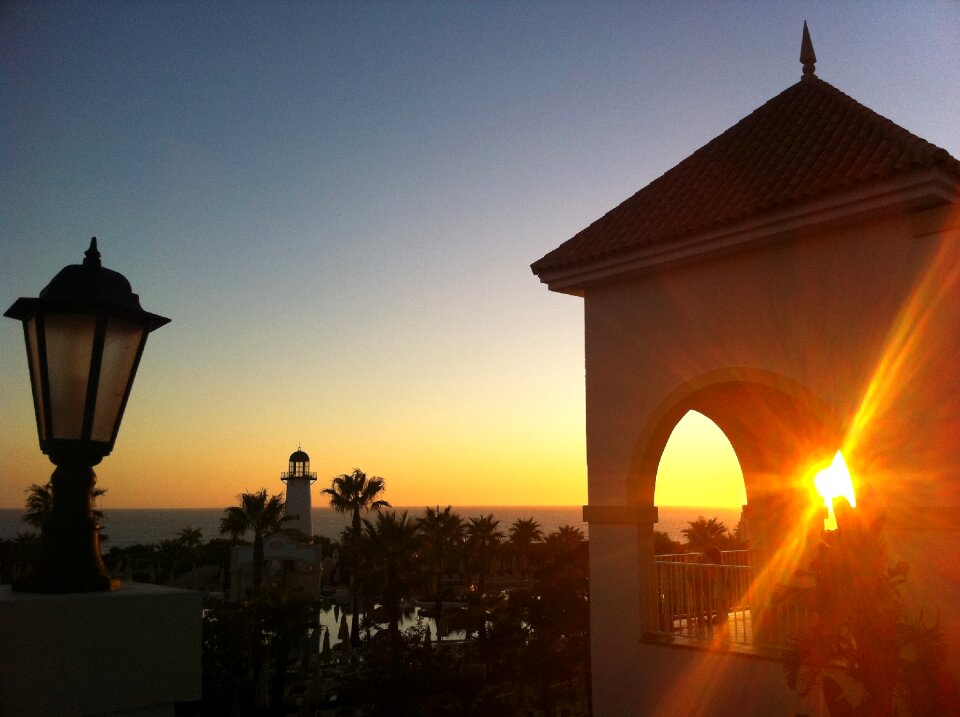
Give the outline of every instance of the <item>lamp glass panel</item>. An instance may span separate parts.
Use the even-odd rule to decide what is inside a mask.
[[[25,322],[28,359],[35,409],[36,408],[39,437],[41,441],[46,441],[46,416],[42,394],[42,388],[36,318],[32,317]]]
[[[45,315],[44,322],[48,377],[50,394],[50,411],[52,422],[52,439],[80,439],[81,435],[96,323],[95,316],[86,315],[53,313]]]
[[[111,317],[107,323],[96,403],[91,435],[91,440],[108,442],[113,440],[123,402],[131,376],[144,332],[143,328],[133,323]]]

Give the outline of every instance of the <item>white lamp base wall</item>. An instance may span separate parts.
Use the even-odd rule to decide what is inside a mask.
[[[114,592],[59,595],[12,593],[9,585],[0,588],[0,714],[10,717],[22,715],[54,715],[65,717],[99,714],[135,715],[139,717],[173,715],[175,702],[199,700],[201,691],[201,593],[138,583],[127,582]]]

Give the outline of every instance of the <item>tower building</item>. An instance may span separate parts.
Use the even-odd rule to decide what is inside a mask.
[[[851,453],[859,490],[856,519],[889,546],[889,557],[862,553],[862,558],[910,568],[902,615],[933,615],[944,644],[960,645],[960,615],[944,607],[960,604],[960,564],[941,547],[960,539],[960,362],[960,282],[960,160],[859,103],[816,75],[816,53],[804,24],[800,79],[532,265],[533,271],[551,288],[583,299],[588,504],[582,513],[590,531],[590,642],[593,712],[613,716],[666,713],[780,717],[805,713],[839,712],[856,687],[864,694],[849,699],[873,709],[870,687],[854,679],[831,698],[825,682],[811,681],[809,705],[786,687],[781,664],[760,654],[782,655],[798,625],[823,616],[781,613],[777,594],[822,545],[811,476],[842,448]],[[751,626],[737,635],[725,632],[735,619],[725,605],[696,624],[722,623],[721,633],[692,633],[688,607],[704,593],[699,572],[669,573],[655,552],[657,474],[664,446],[686,412],[698,411],[719,425],[737,452],[747,494],[751,557],[742,609]],[[960,658],[951,650],[944,663],[944,685],[960,677]],[[847,645],[861,627],[839,620]],[[903,657],[894,645],[887,658],[893,666]],[[895,666],[880,681],[898,679]],[[883,597],[857,596],[874,605]],[[890,694],[903,688],[890,681]]]
[[[311,473],[309,469],[310,458],[299,446],[297,450],[289,457],[289,471],[281,474],[281,480],[287,485],[285,513],[288,518],[287,526],[300,531],[309,538],[312,534],[312,511],[311,486],[317,479],[316,473]]]
[[[269,586],[283,586],[289,589],[298,588],[318,598],[321,593],[321,579],[323,571],[323,553],[321,545],[312,543],[312,513],[311,486],[317,479],[316,473],[310,472],[309,457],[300,447],[289,458],[289,471],[281,473],[280,478],[286,485],[285,515],[290,519],[282,525],[300,532],[302,536],[291,534],[285,530],[265,535],[263,546],[263,583]],[[236,601],[251,590],[254,558],[252,545],[234,545],[231,555],[232,574],[230,599]]]

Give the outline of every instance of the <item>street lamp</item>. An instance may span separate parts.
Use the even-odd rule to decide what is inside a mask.
[[[42,530],[42,556],[37,572],[14,585],[14,589],[25,592],[64,593],[108,590],[112,587],[100,556],[98,526],[91,510],[91,492],[97,479],[93,469],[112,450],[148,334],[170,320],[144,311],[125,276],[103,267],[94,237],[81,265],[70,265],[61,270],[36,298],[19,298],[3,315],[23,322],[40,448],[56,466],[52,476],[52,508]]]

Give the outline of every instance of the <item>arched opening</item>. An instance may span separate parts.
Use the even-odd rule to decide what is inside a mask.
[[[702,546],[666,557],[651,555],[650,592],[654,600],[649,618],[653,631],[674,639],[678,636],[713,642],[717,640],[778,647],[796,626],[797,615],[783,615],[772,597],[803,561],[822,527],[823,508],[813,484],[811,467],[828,465],[841,444],[839,431],[825,407],[801,387],[785,382],[781,377],[741,371],[732,376],[727,371],[692,382],[667,399],[653,419],[638,461],[638,494],[646,493],[656,502],[661,514],[655,532],[664,531],[670,503],[744,505],[742,533],[745,545]],[[744,493],[728,490],[731,483]]]
[[[654,502],[660,512],[654,549],[658,553],[698,550],[711,540],[711,531],[697,533],[695,529],[710,521],[712,530],[718,531],[715,542],[718,548],[737,546],[738,528],[742,508],[747,500],[742,470],[732,444],[717,424],[701,413],[691,410],[686,413],[675,426],[666,443],[657,468]]]

